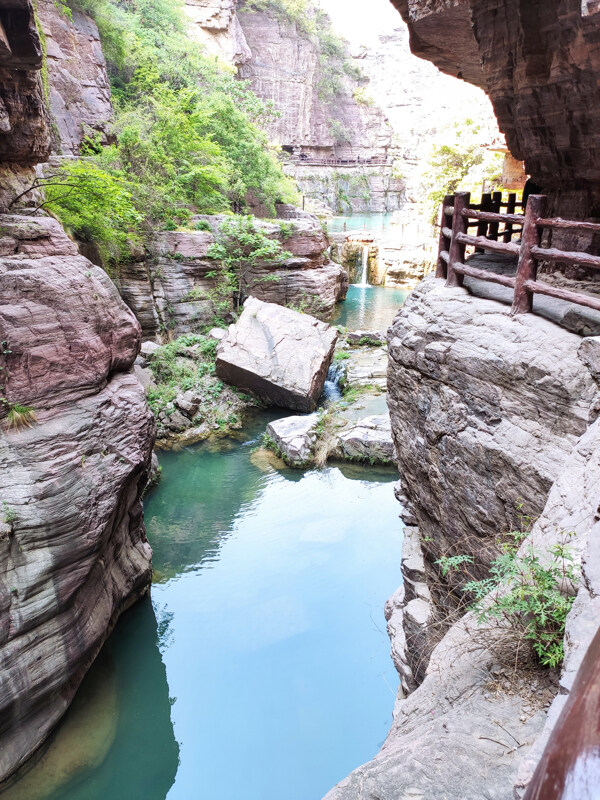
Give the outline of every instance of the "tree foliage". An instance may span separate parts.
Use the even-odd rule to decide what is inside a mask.
[[[89,139],[81,150],[87,161],[63,168],[70,192],[50,191],[49,206],[80,239],[96,241],[104,263],[115,263],[127,256],[127,240],[143,229],[170,229],[187,223],[193,213],[214,213],[247,208],[250,199],[261,203],[274,214],[276,201],[293,201],[296,196],[293,184],[283,173],[274,151],[260,126],[274,115],[272,106],[261,101],[245,82],[237,80],[230,69],[207,57],[200,45],[188,38],[180,0],[62,0],[96,19],[107,59],[115,110],[115,144],[104,148],[97,139]]]

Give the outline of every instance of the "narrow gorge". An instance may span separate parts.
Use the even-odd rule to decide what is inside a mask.
[[[371,3],[320,0],[0,0],[0,709],[0,797],[4,800],[187,800],[194,797],[224,800],[571,800],[596,796],[599,595],[600,434],[599,165],[597,134],[600,10],[592,0],[376,0]]]

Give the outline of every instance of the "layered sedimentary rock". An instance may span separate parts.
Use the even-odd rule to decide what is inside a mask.
[[[525,4],[514,0],[392,0],[410,27],[412,52],[431,61],[444,71],[484,88],[492,100],[501,130],[506,134],[508,146],[515,157],[525,160],[526,169],[547,192],[556,193],[554,208],[557,212],[596,216],[600,182],[600,127],[598,123],[598,78],[600,74],[600,57],[598,49],[598,17],[582,7],[581,0],[533,0]]]
[[[352,93],[358,84],[345,75],[342,67],[335,79],[337,94],[331,99],[324,99],[324,95],[330,90],[333,79],[324,72],[321,61],[329,55],[322,56],[314,41],[293,22],[278,14],[275,8],[259,12],[249,10],[240,2],[238,15],[252,54],[252,59],[240,69],[240,75],[250,80],[253,90],[262,98],[273,102],[280,115],[269,127],[275,140],[287,148],[296,148],[308,154],[369,159],[373,157],[384,159],[391,144],[391,131],[379,107],[359,104]]]
[[[237,324],[231,325],[226,336],[217,347],[216,373],[224,382],[250,392],[269,404],[303,412],[313,412],[322,393],[338,334],[336,329],[306,314],[261,301],[252,297],[245,302],[243,312]]]
[[[81,681],[122,610],[147,591],[151,580],[151,551],[145,536],[141,499],[149,468],[155,426],[140,385],[130,370],[140,345],[140,328],[106,274],[79,254],[56,221],[47,218],[5,217],[0,218],[0,316],[2,407],[0,414],[0,646],[0,779],[11,773],[39,746],[65,711]]]
[[[42,47],[36,26],[33,7],[29,0],[4,0],[0,5],[0,209],[5,209],[15,196],[26,188],[32,178],[31,166],[47,156],[50,146],[50,129],[49,120],[44,104],[43,89],[40,71],[42,64]]]
[[[66,154],[76,154],[85,138],[107,143],[107,127],[112,115],[111,95],[105,60],[97,27],[92,19],[77,9],[72,10],[71,19],[64,14],[52,0],[39,0],[37,7],[38,16],[45,38],[49,89],[50,111],[55,128],[54,151]]]
[[[211,293],[216,286],[215,274],[221,267],[209,253],[223,217],[204,217],[213,231],[162,232],[156,235],[147,253],[140,252],[136,259],[123,267],[117,279],[121,294],[140,322],[145,338],[164,339],[197,330],[210,322],[214,314]],[[319,224],[312,219],[293,219],[282,230],[280,224],[257,221],[257,226],[271,237],[278,239],[289,256],[281,260],[255,264],[241,276],[243,294],[257,297],[264,301],[301,308],[321,316],[329,316],[336,302],[345,298],[349,279],[344,269],[330,260],[327,254],[329,243]]]

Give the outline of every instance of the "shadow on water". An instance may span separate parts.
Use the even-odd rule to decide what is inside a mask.
[[[174,782],[179,762],[179,746],[175,739],[171,717],[171,704],[165,668],[160,653],[161,640],[168,636],[168,625],[163,619],[158,627],[150,599],[138,604],[124,615],[84,680],[68,713],[57,729],[42,757],[19,781],[1,795],[2,800],[102,800],[115,797],[145,800],[163,800]]]

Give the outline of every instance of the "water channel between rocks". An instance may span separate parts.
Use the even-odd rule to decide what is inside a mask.
[[[155,580],[151,600],[138,604],[123,617],[84,682],[72,706],[39,763],[2,796],[2,800],[252,800],[319,800],[336,782],[377,752],[390,726],[397,683],[383,613],[384,602],[400,583],[402,527],[394,494],[395,470],[350,465],[303,472],[274,467],[254,448],[268,421],[282,412],[255,414],[236,440],[223,439],[161,455],[162,482],[146,501],[147,532],[154,551]],[[347,305],[340,308],[334,322],[352,327],[387,326],[406,295],[393,290],[351,287]]]

